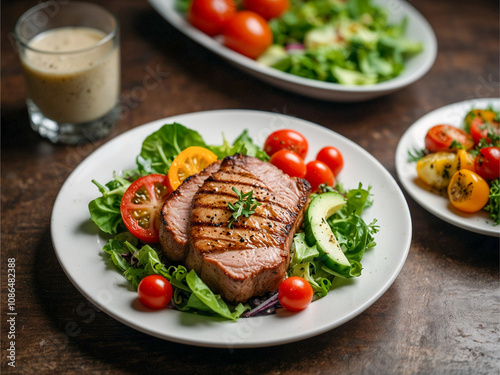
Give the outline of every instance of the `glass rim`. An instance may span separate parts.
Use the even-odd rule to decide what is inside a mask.
[[[89,5],[98,8],[111,17],[115,24],[112,30],[103,38],[91,46],[79,49],[68,51],[48,51],[35,48],[29,45],[29,43],[34,37],[29,40],[19,35],[20,34],[21,24],[31,15],[49,6],[51,2],[42,2],[24,12],[16,22],[14,29],[14,37],[17,43],[23,47],[37,53],[57,55],[63,55],[76,54],[89,51],[99,47],[114,39],[118,35],[119,25],[118,20],[115,15],[103,7],[93,3],[78,1],[72,1],[64,6],[72,4]],[[69,27],[79,27],[77,26],[66,26]],[[51,30],[56,28],[46,30]]]

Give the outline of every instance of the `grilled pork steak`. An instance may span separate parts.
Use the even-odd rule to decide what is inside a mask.
[[[188,253],[185,266],[195,270],[205,283],[216,293],[233,302],[243,302],[254,296],[276,290],[285,276],[290,260],[290,247],[296,230],[301,223],[310,192],[310,185],[304,180],[290,177],[271,164],[252,157],[240,155],[228,156],[223,160],[219,170],[206,179],[200,189],[193,196],[190,220]],[[228,224],[232,213],[228,208],[228,202],[234,202],[238,199],[232,188],[233,187],[244,193],[252,190],[254,198],[261,203],[256,209],[254,214],[247,218],[241,217],[229,229]]]
[[[193,196],[203,183],[211,174],[219,169],[221,161],[217,161],[206,168],[198,174],[188,177],[167,199],[162,208],[162,223],[159,230],[160,242],[163,252],[170,261],[176,262],[180,262],[185,260],[187,253],[188,231],[188,226]]]

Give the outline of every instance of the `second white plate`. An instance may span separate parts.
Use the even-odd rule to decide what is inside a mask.
[[[408,161],[408,151],[415,149],[419,150],[425,148],[424,140],[427,132],[432,126],[440,124],[448,124],[462,127],[463,120],[468,111],[474,108],[483,109],[491,105],[500,109],[500,99],[494,99],[479,99],[469,100],[449,105],[435,110],[427,114],[410,126],[401,139],[397,147],[395,163],[398,176],[404,188],[416,202],[428,211],[445,221],[458,227],[477,233],[493,236],[500,236],[500,226],[495,226],[485,211],[469,214],[461,212],[453,208],[446,197],[437,194],[420,182],[416,170],[416,163]]]
[[[266,82],[281,88],[301,95],[330,101],[349,102],[356,102],[370,99],[391,93],[412,84],[426,74],[433,64],[437,54],[437,42],[433,29],[424,17],[414,8],[405,1],[401,0],[375,0],[374,2],[388,10],[391,22],[399,22],[406,16],[408,20],[407,35],[409,39],[422,42],[424,49],[421,53],[413,57],[406,62],[404,72],[399,76],[391,80],[373,85],[357,86],[350,86],[304,78],[280,71],[263,65],[225,47],[215,39],[210,37],[192,26],[187,21],[175,8],[175,0],[149,0],[150,4],[174,27],[196,42],[252,75]]]

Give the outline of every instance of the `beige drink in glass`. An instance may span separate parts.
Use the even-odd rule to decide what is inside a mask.
[[[39,22],[40,26],[33,24],[44,10],[43,3],[24,14],[16,26],[16,34],[27,87],[27,103],[31,126],[43,136],[55,142],[74,144],[91,141],[100,138],[108,133],[118,118],[120,89],[120,62],[117,23],[114,17],[98,6],[87,3],[72,2],[60,6],[59,12],[46,18],[49,22]]]

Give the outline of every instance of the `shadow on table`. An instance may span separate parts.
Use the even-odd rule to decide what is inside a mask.
[[[17,147],[28,148],[34,145],[40,137],[30,128],[27,110],[24,106],[20,108],[2,108],[1,113],[1,145],[2,149],[12,147]]]

